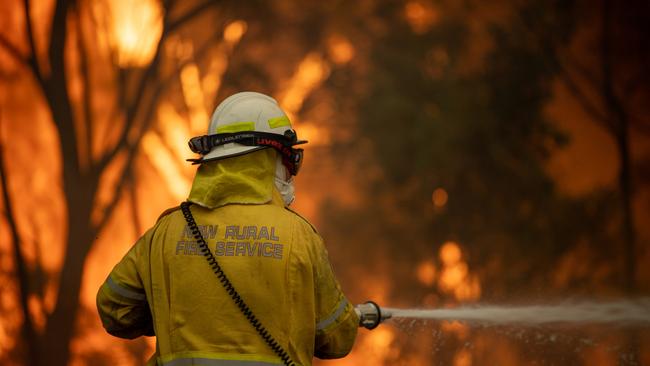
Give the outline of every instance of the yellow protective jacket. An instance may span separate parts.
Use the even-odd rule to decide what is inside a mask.
[[[282,199],[273,184],[274,150],[262,150],[245,156],[203,164],[199,169],[190,194],[191,210],[204,238],[236,289],[260,321],[298,365],[311,365],[313,356],[321,358],[341,358],[349,352],[355,340],[359,320],[352,306],[341,291],[332,271],[322,239],[308,222],[284,206]],[[282,363],[236,306],[215,275],[190,232],[180,209],[172,209],[164,213],[155,225],[144,234],[114,268],[97,294],[97,307],[104,327],[111,334],[124,339],[156,334],[157,352],[149,363],[161,365],[218,365],[239,366],[274,365]]]

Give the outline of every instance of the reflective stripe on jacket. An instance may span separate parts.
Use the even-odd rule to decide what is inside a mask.
[[[265,327],[299,365],[311,365],[313,356],[321,358],[337,358],[345,356],[351,349],[357,332],[358,320],[353,308],[341,291],[332,271],[322,239],[307,221],[285,207],[279,193],[273,188],[271,201],[265,204],[229,204],[213,209],[192,205],[191,210],[207,243],[236,289]],[[125,338],[156,334],[157,338],[156,362],[160,365],[276,365],[282,363],[249,323],[219,282],[189,231],[181,211],[177,208],[162,216],[153,228],[147,231],[116,266],[100,289],[97,298],[97,306],[104,326],[109,333]]]
[[[163,363],[164,366],[187,366],[192,365],[215,366],[276,366],[278,363],[272,363],[256,361],[236,360],[219,359],[201,358],[179,358],[168,362]]]

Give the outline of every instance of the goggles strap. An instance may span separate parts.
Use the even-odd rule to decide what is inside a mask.
[[[298,141],[294,132],[291,136],[284,136],[276,134],[255,131],[249,132],[226,133],[200,136],[190,139],[188,145],[193,152],[204,155],[210,152],[214,147],[224,145],[230,143],[236,143],[248,146],[264,146],[273,148],[281,154],[285,165],[292,175],[296,175],[301,163],[303,153],[303,149],[297,149],[292,146],[304,143],[307,141]],[[200,163],[203,159],[187,159],[195,164]]]

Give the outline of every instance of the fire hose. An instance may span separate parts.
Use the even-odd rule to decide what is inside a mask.
[[[377,327],[379,324],[392,317],[392,313],[387,309],[381,309],[375,302],[371,301],[367,301],[366,303],[360,304],[355,306],[355,311],[360,319],[359,326],[371,330]]]

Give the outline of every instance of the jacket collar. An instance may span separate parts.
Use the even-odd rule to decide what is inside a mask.
[[[271,149],[263,149],[244,155],[208,162],[201,164],[198,169],[192,185],[188,200],[201,206],[212,209],[231,204],[263,204],[270,203],[276,205],[284,206],[282,198],[274,185],[276,152]]]

